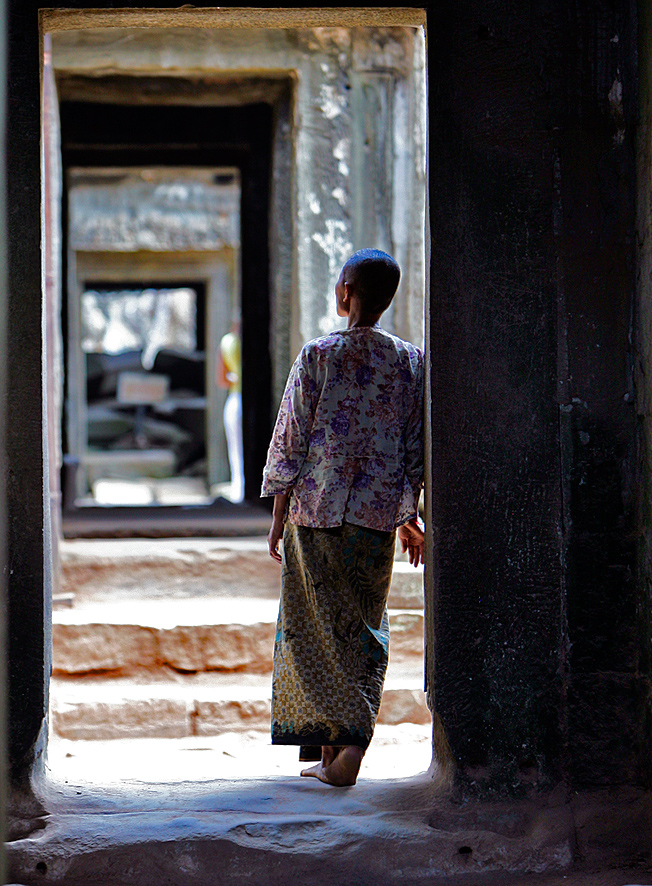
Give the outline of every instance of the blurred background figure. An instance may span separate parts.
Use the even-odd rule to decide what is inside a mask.
[[[242,426],[241,367],[240,321],[236,320],[232,325],[230,332],[224,335],[220,342],[218,357],[217,380],[218,386],[229,391],[224,407],[223,418],[227,444],[231,476],[231,492],[229,497],[235,502],[241,502],[244,497],[244,482]]]

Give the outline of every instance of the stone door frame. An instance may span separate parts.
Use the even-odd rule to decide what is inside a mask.
[[[200,28],[245,29],[267,28],[290,29],[304,28],[407,27],[422,30],[425,36],[426,10],[419,8],[249,9],[195,9],[169,10],[134,10],[128,9],[102,10],[44,9],[40,11],[41,59],[47,60],[42,69],[43,94],[47,98],[49,90],[50,114],[56,101],[52,70],[48,70],[50,46],[47,37],[55,32],[109,28]],[[57,206],[59,193],[55,186],[42,196],[44,207],[44,240],[57,245],[56,229],[60,221]],[[431,400],[427,373],[425,428],[426,462],[425,495],[426,527],[430,526],[430,508]],[[272,317],[272,338],[278,348],[289,356],[292,350],[289,319],[286,305],[277,317]],[[279,285],[296,286],[296,268],[293,260],[282,254],[270,270],[272,292],[276,280],[289,273],[290,278]],[[426,636],[433,637],[433,576],[427,568],[424,572]],[[46,562],[45,571],[56,578],[56,529],[50,550],[46,545],[46,558],[53,557],[54,564]],[[50,265],[46,278],[50,287],[57,287],[57,274],[61,271],[51,250]],[[429,264],[426,209],[425,230],[417,233],[424,246],[426,275],[424,290],[429,291],[427,269]],[[279,213],[282,220],[281,230],[276,229],[273,219],[270,225],[270,240],[287,232],[289,221],[287,211]],[[435,716],[435,745],[441,762],[445,754],[446,744]],[[424,319],[426,360],[429,360],[429,306],[426,298]],[[44,153],[56,170],[57,136],[50,145],[46,143]],[[279,399],[286,370],[283,366],[274,380],[275,396]],[[45,624],[46,662],[51,660],[51,625]],[[55,483],[50,485],[53,493],[52,522],[57,522],[56,509],[59,494]],[[35,757],[42,760],[46,739],[43,729]],[[432,563],[433,539],[428,529],[427,543],[428,559]],[[61,297],[60,288],[53,298],[50,289],[50,303],[59,306]],[[42,113],[48,113],[47,100],[42,107]],[[281,162],[287,162],[288,156],[282,155]],[[284,80],[288,72],[280,72]],[[50,444],[50,460],[54,450]],[[47,683],[45,708],[47,711]],[[46,224],[49,216],[50,230]]]

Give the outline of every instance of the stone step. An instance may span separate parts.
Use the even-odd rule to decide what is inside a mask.
[[[216,736],[269,730],[272,658],[281,571],[268,555],[265,538],[246,539],[69,540],[62,544],[60,599],[66,603],[53,612],[53,677],[51,687],[51,723],[54,737],[75,741]],[[423,691],[423,606],[422,575],[397,554],[390,603],[390,662],[379,722],[386,729],[398,724],[430,724]]]
[[[270,673],[278,602],[260,598],[238,599],[224,598],[218,601],[199,599],[153,602],[140,600],[90,604],[81,609],[67,609],[53,613],[53,674],[60,675],[108,674],[126,676],[144,670],[151,672],[167,668],[181,673],[214,672]],[[423,614],[417,611],[390,610],[390,645],[392,659],[420,661],[423,654]]]
[[[278,599],[280,583],[280,567],[269,557],[265,537],[197,539],[80,539],[63,541],[60,546],[60,595],[73,595],[73,608],[94,601],[131,599],[135,596],[145,599],[160,600],[181,597],[249,597]],[[392,608],[423,608],[423,590],[422,567],[413,569],[398,548],[389,603]]]
[[[142,682],[136,679],[73,681],[54,678],[51,685],[50,711],[52,732],[55,738],[74,740],[94,740],[148,738],[182,738],[188,736],[213,736],[227,733],[269,729],[271,682],[268,677],[243,674],[237,683],[225,680],[223,675],[202,675],[196,679],[187,677],[158,682]],[[420,677],[414,674],[407,674],[398,667],[388,674],[378,721],[383,726],[403,724],[428,724],[430,720]]]

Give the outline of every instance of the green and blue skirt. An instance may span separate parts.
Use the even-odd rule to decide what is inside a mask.
[[[354,745],[366,749],[372,737],[381,699],[389,652],[389,626],[386,603],[390,587],[395,550],[395,532],[382,532],[346,523],[333,529],[316,529],[286,523],[283,541],[282,587],[274,653],[272,704],[272,744],[300,745],[302,760],[319,759],[321,746]]]

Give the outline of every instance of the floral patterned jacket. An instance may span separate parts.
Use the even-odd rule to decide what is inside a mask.
[[[377,325],[335,331],[306,344],[291,369],[273,433],[263,477],[261,496],[269,496],[290,491],[288,521],[303,526],[325,528],[341,525],[342,521],[389,532],[416,515],[423,474],[423,354],[417,347],[390,334]]]

